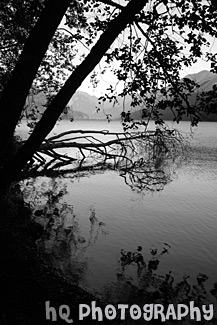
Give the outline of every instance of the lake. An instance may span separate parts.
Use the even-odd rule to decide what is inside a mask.
[[[45,204],[46,200],[40,193],[46,193],[50,190],[62,189],[62,195],[58,200],[57,205],[64,215],[64,223],[56,221],[50,228],[50,234],[37,244],[51,257],[53,266],[73,281],[78,281],[79,285],[101,296],[108,295],[108,288],[117,288],[118,278],[120,274],[120,256],[121,248],[125,251],[135,251],[138,246],[142,246],[142,253],[146,263],[152,258],[156,248],[160,263],[155,272],[158,276],[163,276],[170,271],[175,282],[180,282],[186,275],[190,284],[197,284],[196,279],[199,273],[208,275],[206,284],[209,290],[217,279],[217,241],[216,237],[217,231],[217,122],[202,122],[198,127],[193,129],[193,137],[189,136],[191,130],[188,122],[182,122],[178,127],[190,140],[190,148],[188,159],[173,168],[170,180],[161,191],[136,191],[126,184],[125,179],[119,175],[119,171],[107,171],[59,178],[51,180],[45,177],[34,180],[29,180],[24,183],[24,190],[26,201],[36,205],[35,211]],[[98,130],[102,129],[121,130],[119,122],[90,121],[60,122],[52,132],[53,134],[71,129],[83,129]],[[132,285],[139,286],[139,281],[137,273],[137,266],[132,263],[125,271],[125,279],[130,280]],[[41,215],[37,220],[43,224]],[[166,248],[167,252],[161,255],[162,250]],[[24,131],[21,126],[18,132]]]

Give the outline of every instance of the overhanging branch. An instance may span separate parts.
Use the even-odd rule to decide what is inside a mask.
[[[110,0],[99,0],[100,2],[114,7],[121,10],[125,7],[121,5],[120,4]]]

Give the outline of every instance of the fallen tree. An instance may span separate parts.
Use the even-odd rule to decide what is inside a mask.
[[[161,190],[170,181],[172,176],[171,167],[186,156],[186,147],[187,143],[179,131],[159,127],[154,130],[128,130],[124,132],[110,132],[106,130],[97,131],[93,130],[71,130],[46,138],[20,175],[20,179],[24,178],[40,176],[62,176],[76,173],[110,169],[118,171],[121,176],[124,177],[126,184],[139,191],[148,190]]]

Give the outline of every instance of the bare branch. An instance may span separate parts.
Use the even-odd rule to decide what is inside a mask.
[[[34,162],[27,167],[25,177],[44,175],[48,176],[53,175],[57,176],[66,174],[71,175],[77,172],[95,172],[103,169],[109,169],[118,170],[120,174],[124,179],[125,183],[135,190],[139,192],[146,190],[157,191],[162,190],[167,183],[170,182],[173,174],[168,168],[168,164],[175,161],[186,153],[182,137],[178,131],[163,129],[159,129],[141,132],[135,131],[111,133],[106,130],[98,131],[87,130],[87,132],[83,130],[66,131],[61,134],[53,136],[45,140],[34,158]],[[109,138],[112,134],[113,138],[103,142],[98,136]],[[58,150],[64,148],[68,155],[61,154]],[[71,135],[80,133],[84,136],[71,137]],[[79,142],[74,141],[79,139]]]
[[[138,28],[142,34],[143,34],[153,47],[155,51],[156,56],[165,75],[168,79],[171,84],[176,91],[176,92],[182,99],[185,103],[187,107],[188,113],[192,114],[192,108],[189,103],[189,102],[182,92],[181,92],[177,86],[173,81],[167,71],[164,64],[162,55],[158,51],[155,44],[151,39],[149,36],[142,28],[139,24],[137,20],[135,23]],[[196,115],[195,111],[194,114]]]
[[[61,27],[56,30],[62,30],[68,33],[73,37],[74,37],[76,36],[67,29],[62,27]],[[77,39],[75,40],[79,41],[89,52],[90,50],[81,40]]]

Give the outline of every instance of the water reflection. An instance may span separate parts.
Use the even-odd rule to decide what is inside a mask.
[[[216,123],[203,123],[198,130],[190,151],[190,161],[181,166],[179,159],[170,157],[166,149],[155,148],[156,155],[148,156],[145,147],[139,146],[133,157],[133,168],[123,171],[124,162],[120,163],[118,171],[105,172],[105,166],[100,166],[97,171],[89,170],[51,179],[47,178],[30,179],[24,182],[24,192],[27,202],[31,203],[34,218],[44,226],[44,235],[38,243],[39,247],[46,252],[46,256],[56,268],[73,281],[76,281],[92,291],[96,291],[112,304],[119,299],[120,303],[133,303],[178,302],[184,303],[193,300],[200,304],[216,303],[217,294],[216,259],[217,242],[216,237],[217,223],[216,186],[217,174],[216,163],[217,157],[216,136]],[[121,264],[121,256],[125,260],[125,265]],[[217,323],[216,318],[208,324]],[[171,247],[164,245],[165,240]],[[148,250],[152,246],[152,253]],[[161,254],[165,249],[167,253]],[[142,247],[142,251],[136,246]]]
[[[189,280],[191,276],[187,275],[183,275],[183,279],[177,283],[172,271],[170,271],[164,275],[156,272],[160,266],[161,259],[165,254],[169,254],[171,246],[165,243],[161,250],[155,249],[150,250],[150,257],[146,262],[142,252],[142,247],[138,246],[136,250],[132,251],[124,251],[123,248],[120,252],[116,276],[116,281],[104,287],[104,291],[101,297],[106,302],[110,301],[114,304],[122,303],[131,305],[135,304],[142,307],[145,304],[159,304],[164,305],[165,308],[172,304],[175,306],[178,304],[184,304],[188,306],[190,301],[193,301],[195,306],[202,308],[203,305],[215,304],[217,296],[217,283],[214,283],[212,289],[208,290],[206,286],[206,282],[208,278],[207,274],[199,273],[196,277],[196,283],[192,285]],[[195,321],[186,318],[178,322],[181,324],[194,324]],[[208,324],[216,324],[217,321],[215,309],[214,307],[214,317]],[[202,319],[199,324],[207,324],[206,320]],[[170,321],[165,324],[171,324]]]
[[[98,218],[94,207],[89,208],[89,228],[86,232],[86,236],[81,236],[81,230],[79,224],[79,218],[74,212],[74,205],[65,200],[68,193],[67,186],[68,179],[56,177],[51,178],[41,177],[28,179],[23,181],[23,193],[25,201],[31,206],[34,220],[43,226],[44,230],[43,235],[38,242],[39,249],[44,252],[54,268],[62,271],[67,278],[79,283],[85,282],[86,275],[88,272],[88,260],[85,256],[85,251],[96,244],[99,237],[108,233],[105,222]],[[167,148],[166,142],[162,144],[162,136],[148,147],[139,146],[136,156],[134,151],[131,157],[131,165],[123,167],[119,166],[120,174],[124,179],[126,184],[134,191],[138,192],[162,190],[167,183],[171,182],[174,172],[172,162],[175,161],[174,155]],[[76,178],[82,177],[86,176],[86,174],[76,174]],[[70,175],[72,181],[73,183],[73,175]],[[143,157],[146,152],[146,157]]]
[[[39,179],[31,179],[24,182],[23,187],[23,193],[26,201],[31,205],[34,219],[43,226],[44,230],[43,236],[37,242],[39,248],[44,252],[46,257],[55,268],[71,281],[80,284],[84,283],[90,271],[89,260],[86,256],[86,251],[97,244],[101,237],[108,234],[108,229],[106,224],[99,216],[95,208],[90,208],[89,213],[86,217],[88,224],[86,228],[86,236],[81,236],[81,229],[79,217],[75,212],[74,205],[69,203],[66,199],[68,192],[68,188],[64,179],[56,178],[50,179],[43,178]],[[108,285],[103,288],[101,295],[105,300],[113,303],[118,302],[142,304],[147,303],[162,303],[166,304],[187,303],[192,300],[200,306],[203,304],[213,303],[214,299],[217,295],[217,285],[214,284],[211,290],[206,288],[206,283],[208,279],[207,275],[203,273],[198,273],[196,277],[196,283],[193,284],[188,274],[183,276],[182,280],[177,281],[173,271],[169,271],[164,274],[161,268],[161,262],[165,256],[170,254],[171,246],[167,242],[160,248],[151,248],[149,258],[143,255],[143,247],[139,246],[133,251],[122,249],[120,252],[116,269],[116,281],[110,281]],[[135,244],[139,239],[134,239]]]
[[[84,258],[85,250],[96,244],[99,235],[107,235],[106,224],[98,219],[94,209],[90,209],[89,224],[89,234],[87,238],[82,237],[80,234],[80,228],[78,219],[74,212],[73,206],[64,201],[64,197],[67,193],[67,186],[59,179],[55,179],[55,178],[40,182],[38,179],[32,179],[24,182],[23,192],[25,200],[32,208],[33,217],[35,221],[43,226],[44,230],[42,237],[37,242],[39,249],[45,253],[47,259],[49,260],[53,267],[60,271],[73,282],[81,283],[85,278],[88,271],[88,263]]]

